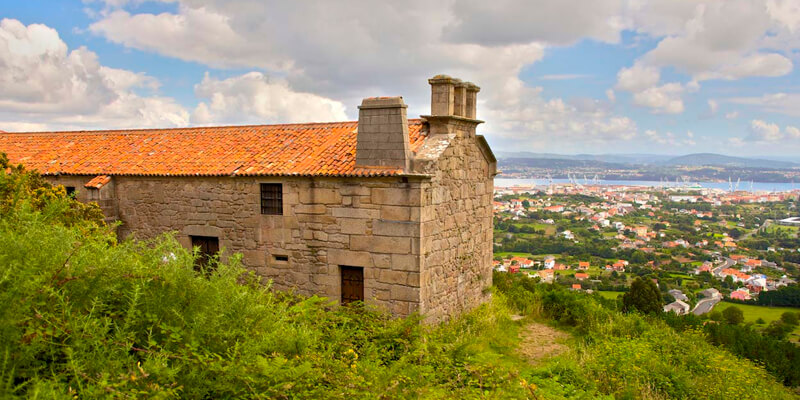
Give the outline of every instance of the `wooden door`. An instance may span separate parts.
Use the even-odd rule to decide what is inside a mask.
[[[219,240],[217,237],[191,236],[192,246],[193,248],[198,247],[200,252],[200,257],[197,259],[195,267],[199,269],[200,266],[208,267],[212,258],[219,252]]]
[[[341,300],[343,304],[364,300],[364,285],[363,268],[359,267],[341,266]]]

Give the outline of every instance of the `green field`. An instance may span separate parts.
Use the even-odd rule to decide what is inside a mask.
[[[781,316],[784,312],[800,312],[800,308],[784,307],[773,307],[752,305],[738,304],[726,302],[722,301],[714,307],[713,311],[721,311],[734,305],[743,311],[745,322],[753,322],[757,328],[762,328],[773,321],[779,320]],[[792,332],[790,339],[796,341],[800,335],[800,326]],[[756,319],[762,318],[765,322],[765,324],[756,324]]]
[[[536,256],[529,253],[519,252],[493,252],[494,256],[499,256],[505,259],[505,258],[512,257],[521,257],[528,258],[532,259],[543,258],[543,256]]]
[[[595,293],[599,293],[602,297],[610,299],[615,299],[623,295],[626,292],[612,291],[598,291]]]

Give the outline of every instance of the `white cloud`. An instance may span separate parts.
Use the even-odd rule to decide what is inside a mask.
[[[616,101],[616,97],[615,93],[613,89],[607,89],[605,93],[608,100],[613,103]]]
[[[752,141],[761,141],[772,142],[782,140],[783,136],[778,125],[773,123],[769,123],[762,120],[753,119],[750,128],[751,134],[745,139]]]
[[[646,89],[640,92],[634,93],[634,104],[650,108],[655,113],[678,114],[684,112],[684,104],[680,96],[687,90],[681,84],[677,83],[670,83],[663,85]]]
[[[768,122],[763,120],[753,119],[750,125],[750,134],[743,138],[734,138],[731,144],[742,144],[746,142],[753,144],[767,144],[780,142],[787,145],[790,144],[785,139],[800,139],[800,129],[794,126],[787,125],[783,131],[778,124]]]
[[[725,118],[728,119],[734,119],[738,118],[739,114],[739,112],[737,111],[733,111],[725,114]]]
[[[737,79],[753,76],[783,76],[792,70],[792,61],[779,53],[768,53],[761,49],[761,40],[776,27],[763,3],[755,1],[700,1],[694,3],[691,17],[685,19],[682,29],[671,33],[661,40],[655,48],[642,57],[642,61],[648,64],[661,67],[672,66],[691,75],[697,80],[716,79]]]
[[[671,147],[682,146],[693,146],[697,143],[693,140],[694,136],[693,132],[687,130],[686,139],[679,139],[676,135],[671,132],[667,132],[662,135],[654,130],[645,130],[645,137],[651,141],[656,143],[660,145],[667,145]]]
[[[647,66],[640,63],[636,63],[631,68],[623,68],[618,72],[616,85],[617,89],[632,92],[640,92],[655,86],[660,82],[660,73],[659,69],[651,66]]]
[[[345,107],[342,103],[313,94],[294,92],[283,79],[272,81],[260,72],[253,72],[223,80],[215,79],[206,74],[202,82],[195,86],[196,97],[208,100],[199,104],[192,115],[193,124],[224,123],[256,123],[261,124],[281,122],[317,122],[346,120]]]
[[[651,130],[646,130],[644,133],[646,137],[652,141],[657,143],[660,144],[666,144],[667,140],[659,135],[657,131]]]
[[[633,93],[633,103],[637,105],[650,108],[653,113],[677,114],[684,112],[684,104],[681,97],[684,92],[697,90],[700,86],[694,81],[690,82],[685,86],[679,83],[669,83],[659,86],[660,78],[660,69],[637,62],[629,68],[623,68],[618,72],[616,88]]]
[[[704,0],[694,1],[651,0],[645,2],[633,1],[628,4],[625,25],[641,34],[658,40],[656,47],[635,61],[633,67],[620,69],[616,88],[633,93],[636,104],[652,108],[656,113],[680,113],[684,108],[679,87],[671,84],[659,86],[660,69],[666,67],[672,67],[691,76],[691,82],[680,84],[687,94],[699,90],[699,81],[714,79],[735,80],[750,77],[772,77],[785,76],[793,70],[793,62],[785,54],[800,46],[800,35],[794,37],[784,32],[793,28],[798,20],[796,7],[786,1],[770,0],[767,6],[757,0],[715,1]],[[713,115],[717,108],[709,103]]]
[[[756,97],[737,97],[727,98],[726,101],[731,103],[755,107],[761,111],[783,114],[791,116],[800,117],[800,93],[769,93]]]
[[[718,112],[719,105],[717,101],[712,99],[711,99],[707,101],[709,107],[709,111],[711,115],[716,114],[717,110]]]
[[[102,66],[98,61],[96,54],[83,47],[70,51],[54,29],[40,24],[24,25],[17,20],[3,19],[0,23],[0,110],[0,121],[7,121],[4,130],[55,128],[74,128],[83,127],[104,128],[124,126],[141,126],[185,125],[188,121],[188,113],[172,99],[157,96],[141,97],[133,93],[133,89],[155,90],[158,86],[157,80],[144,74]]]
[[[355,117],[355,107],[364,96],[403,95],[409,107],[409,115],[429,113],[430,95],[424,80],[440,72],[476,82],[483,88],[479,95],[478,117],[488,121],[481,130],[492,133],[489,137],[516,143],[559,143],[562,137],[581,139],[580,143],[607,143],[636,136],[636,124],[628,118],[610,113],[605,101],[594,100],[572,105],[561,99],[546,97],[541,88],[529,86],[518,77],[522,68],[542,59],[545,46],[530,37],[540,32],[553,40],[567,42],[589,35],[600,40],[616,41],[620,28],[614,18],[591,26],[581,23],[559,24],[560,32],[519,24],[518,41],[513,37],[503,38],[502,34],[511,30],[486,26],[481,40],[469,38],[475,11],[483,6],[476,2],[455,3],[418,0],[400,3],[349,1],[333,3],[273,2],[246,0],[234,2],[218,0],[203,1],[181,0],[177,11],[158,14],[137,13],[124,8],[112,11],[89,27],[91,32],[126,46],[217,67],[257,68],[273,76],[280,76],[292,91],[308,96],[312,93],[318,96],[312,103],[327,99],[348,105],[349,118]],[[263,120],[265,114],[256,106],[243,105],[279,88],[259,84],[260,89],[248,92],[245,84],[234,85],[226,80],[198,87],[212,86],[221,93],[217,102],[211,95],[193,112],[192,122],[212,119],[226,121]],[[509,13],[517,18],[547,18],[540,13],[550,9],[554,17],[560,17],[565,2],[548,2],[537,14]],[[589,5],[581,1],[581,13],[595,17],[608,7],[598,3]],[[619,0],[602,0],[612,7],[607,13],[614,14]],[[575,74],[546,77],[552,79],[581,78]],[[303,118],[322,119],[327,113],[311,117],[309,112]],[[507,11],[498,9],[495,16],[499,18]],[[230,107],[231,99],[242,106]],[[198,89],[197,96],[208,96]],[[285,109],[277,115],[289,115]]]
[[[454,18],[445,31],[445,37],[449,40],[464,43],[476,43],[486,45],[500,45],[526,43],[538,41],[563,45],[575,42],[586,37],[605,42],[617,43],[623,26],[621,15],[624,3],[620,0],[594,0],[589,2],[582,0],[539,1],[534,4],[518,0],[497,0],[489,2],[482,0],[456,0],[452,6]]]
[[[766,7],[769,14],[773,19],[781,23],[790,33],[794,33],[800,30],[800,4],[795,0],[767,0]]]
[[[118,44],[215,67],[256,69],[285,83],[283,88],[303,99],[312,94],[347,106],[350,119],[361,97],[372,95],[405,95],[410,115],[427,113],[429,94],[423,80],[439,72],[475,81],[484,88],[479,97],[479,116],[489,121],[482,130],[519,143],[553,144],[562,136],[609,143],[614,138],[635,137],[635,123],[627,117],[612,113],[617,94],[610,88],[604,99],[560,99],[545,95],[541,88],[528,86],[519,77],[521,69],[540,60],[548,46],[571,44],[586,38],[617,44],[624,29],[658,42],[656,48],[619,73],[615,89],[632,93],[633,102],[656,113],[675,114],[685,111],[684,97],[698,90],[700,81],[710,79],[738,79],[750,76],[782,76],[794,67],[785,54],[790,54],[795,20],[791,1],[768,0],[767,5],[757,0],[716,1],[632,0],[540,0],[534,4],[520,0],[503,0],[488,3],[476,0],[384,2],[346,1],[333,3],[248,0],[178,0],[177,10],[153,15],[125,4],[131,0],[107,0],[106,8],[88,30]],[[218,118],[225,121],[263,119],[266,112],[255,106],[238,110],[226,106],[233,98],[254,100],[262,93],[275,93],[277,87],[269,86],[253,93],[220,85],[230,79],[216,81],[221,101],[208,96],[194,112],[193,121]],[[687,82],[661,82],[661,68],[673,67],[692,76]],[[543,80],[584,78],[577,74],[556,74],[541,76]],[[288,116],[287,112],[272,110],[274,114]],[[716,112],[718,107],[709,102],[709,108]]]

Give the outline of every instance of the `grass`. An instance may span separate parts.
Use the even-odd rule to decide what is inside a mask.
[[[516,252],[494,252],[494,257],[499,256],[502,258],[514,257],[535,258],[537,257],[531,254],[532,253]]]
[[[745,322],[753,322],[757,328],[763,328],[773,321],[779,320],[781,316],[784,312],[800,312],[800,309],[789,307],[775,307],[752,305],[741,304],[726,302],[721,302],[714,307],[713,311],[722,311],[730,307],[735,306],[743,311]],[[797,340],[800,335],[800,327],[794,329],[791,335],[793,340]],[[760,318],[764,320],[766,324],[756,324],[756,321]]]
[[[597,291],[596,293],[600,294],[603,297],[609,299],[615,299],[623,295],[626,292],[614,291]]]

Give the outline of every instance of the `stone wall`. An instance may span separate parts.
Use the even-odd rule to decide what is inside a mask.
[[[491,272],[493,223],[492,212],[494,165],[485,156],[481,148],[481,144],[474,134],[474,124],[453,124],[450,133],[440,133],[441,141],[447,143],[428,172],[433,173],[433,179],[423,185],[422,232],[422,302],[421,309],[428,321],[437,322],[471,309],[488,299],[492,278]]]
[[[265,278],[273,280],[274,287],[282,290],[293,289],[302,294],[316,294],[340,299],[340,265],[364,267],[365,297],[368,303],[384,307],[397,315],[407,315],[419,309],[420,295],[420,211],[422,179],[384,178],[341,178],[337,179],[228,177],[153,177],[115,176],[113,186],[119,209],[120,235],[147,239],[165,232],[176,232],[178,240],[188,249],[191,235],[217,237],[226,254],[242,253],[244,264]],[[260,210],[260,183],[283,183],[284,215],[261,215]],[[78,187],[78,200],[89,201],[83,185],[93,176],[59,176],[49,178],[55,183]],[[275,255],[288,256],[288,261],[277,261]]]

